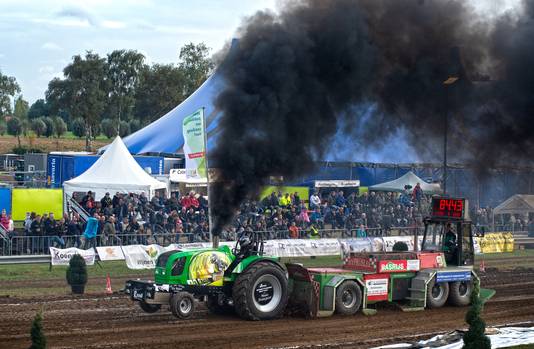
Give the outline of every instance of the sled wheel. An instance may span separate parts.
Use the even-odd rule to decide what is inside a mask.
[[[336,307],[335,309],[336,313],[344,315],[354,315],[359,309],[361,305],[362,299],[362,293],[360,288],[356,282],[351,280],[349,280],[344,282],[337,288],[336,293]]]
[[[470,297],[473,289],[473,285],[471,281],[459,281],[455,282],[451,282],[449,285],[449,301],[452,305],[459,306],[466,306],[470,304]]]
[[[438,308],[443,306],[447,300],[449,293],[449,284],[445,282],[440,283],[436,283],[435,277],[429,282],[427,290],[427,308]]]

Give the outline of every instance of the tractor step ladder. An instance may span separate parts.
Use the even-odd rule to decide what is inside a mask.
[[[400,308],[404,311],[412,311],[423,310],[426,306],[426,302],[427,288],[428,284],[434,276],[436,272],[433,270],[421,270],[411,281],[411,286],[408,290],[410,291],[410,296],[405,298],[409,301],[409,305]]]

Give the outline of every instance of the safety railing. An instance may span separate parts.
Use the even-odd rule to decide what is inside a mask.
[[[52,236],[29,236],[15,235],[9,238],[0,239],[0,255],[37,255],[49,253],[49,247],[66,248],[75,247],[84,249],[99,246],[115,246],[159,244],[163,246],[174,243],[209,242],[209,235],[206,231],[201,234],[191,233],[172,233],[164,231],[158,232],[153,233],[140,232],[129,234],[98,235],[93,239],[87,239],[82,235]],[[396,227],[387,229],[379,228],[368,228],[364,230],[352,229],[324,229],[313,232],[309,229],[300,229],[296,235],[287,229],[275,231],[262,231],[265,240],[298,238],[305,239],[336,238],[334,239],[355,238],[365,236],[371,237],[413,235],[418,228]],[[221,241],[235,241],[239,232],[224,231],[221,235]]]
[[[86,222],[89,216],[88,212],[72,197],[66,194],[67,204],[67,209],[77,213],[84,222]]]

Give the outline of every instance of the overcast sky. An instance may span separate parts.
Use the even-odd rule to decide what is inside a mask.
[[[179,48],[189,42],[204,42],[215,52],[222,47],[227,40],[231,39],[242,18],[251,14],[258,10],[267,8],[274,9],[276,0],[226,0],[222,1],[196,0],[132,0],[128,1],[108,0],[90,0],[86,1],[62,0],[54,1],[0,0],[0,69],[4,75],[15,76],[22,90],[23,97],[31,103],[39,98],[43,98],[48,82],[55,76],[62,77],[62,70],[71,60],[72,56],[91,50],[103,55],[117,49],[135,49],[143,53],[151,63],[171,63],[177,61]]]
[[[179,48],[189,42],[204,42],[216,52],[233,36],[243,17],[250,15],[261,9],[275,9],[277,0],[131,0],[89,0],[85,1],[65,0],[48,1],[44,0],[0,0],[0,69],[3,74],[16,77],[25,98],[31,103],[39,98],[43,98],[48,82],[55,76],[62,77],[62,69],[70,62],[73,55],[82,54],[89,49],[104,55],[115,49],[135,49],[143,53],[149,62],[164,63],[176,62]],[[505,7],[509,7],[520,0],[471,0],[487,12],[501,11]]]

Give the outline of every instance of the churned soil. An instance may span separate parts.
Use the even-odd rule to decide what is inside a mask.
[[[146,314],[124,295],[116,293],[111,295],[92,293],[81,296],[65,294],[54,296],[10,297],[0,298],[0,348],[27,348],[30,342],[29,335],[31,322],[37,310],[43,307],[44,329],[50,348],[114,348],[147,347],[214,348],[362,348],[426,338],[439,333],[465,328],[464,316],[468,308],[446,306],[442,308],[417,312],[403,312],[394,305],[379,305],[377,314],[373,316],[358,315],[349,317],[338,316],[309,320],[297,317],[287,317],[275,321],[253,322],[230,316],[218,316],[209,314],[201,304],[193,319],[185,321],[176,320],[166,308],[154,314]],[[519,268],[503,271],[492,268],[481,274],[483,287],[496,289],[497,295],[485,305],[483,316],[488,325],[503,325],[534,321],[534,268]],[[31,287],[57,287],[57,280],[32,281]]]

